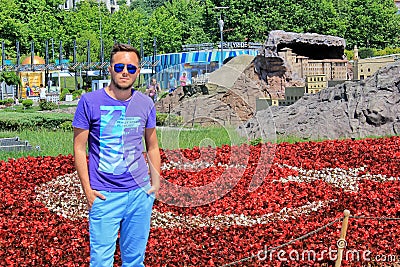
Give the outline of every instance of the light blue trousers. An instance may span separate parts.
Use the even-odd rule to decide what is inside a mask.
[[[120,232],[120,238],[119,242],[120,246],[122,262],[122,267],[129,267],[144,266],[143,261],[150,229],[150,220],[154,199],[154,195],[148,195],[144,189],[140,188],[127,192],[115,192],[99,191],[106,197],[106,201],[96,198],[89,213],[90,254],[90,267],[113,267],[114,255],[116,248],[116,241],[118,237],[118,232]]]

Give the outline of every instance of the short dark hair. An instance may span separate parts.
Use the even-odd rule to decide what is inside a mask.
[[[111,50],[110,59],[110,65],[112,62],[113,56],[118,52],[134,52],[137,56],[139,60],[139,65],[141,60],[141,59],[139,51],[134,47],[128,44],[119,43],[115,43],[117,44],[114,44]]]

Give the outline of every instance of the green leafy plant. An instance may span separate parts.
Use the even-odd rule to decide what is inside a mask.
[[[368,48],[360,48],[359,51],[359,57],[362,59],[369,58],[374,56],[374,49]]]
[[[70,90],[68,88],[64,88],[61,90],[60,97],[60,101],[65,101],[65,96],[68,94],[70,94]]]
[[[78,98],[82,95],[83,91],[83,89],[79,89],[81,90],[76,90],[72,92],[73,98],[74,99]]]
[[[13,85],[22,87],[22,85],[20,77],[14,72],[3,71],[1,72],[0,73],[0,82],[4,82],[3,81],[8,85]]]
[[[183,117],[172,114],[162,113],[157,113],[156,117],[157,125],[160,126],[178,126],[182,125],[183,121]]]
[[[160,100],[164,98],[168,95],[168,91],[164,91],[166,92],[162,92],[160,95],[158,100]]]
[[[72,121],[66,121],[64,122],[58,127],[62,130],[67,131],[71,131],[73,130]]]
[[[22,106],[23,104],[24,108],[31,108],[33,105],[33,100],[31,99],[26,99],[22,101]]]
[[[3,101],[2,105],[3,104],[8,107],[12,106],[14,103],[14,99],[12,98],[8,98],[4,100]]]
[[[41,110],[53,110],[58,108],[58,105],[53,102],[47,101],[43,101],[39,103],[39,106]]]
[[[6,99],[0,100],[0,105],[4,105],[9,106],[13,104],[14,102],[15,101],[11,98]]]
[[[261,143],[262,143],[263,139],[262,141],[262,138],[256,138],[254,139],[253,139],[249,141],[250,145],[256,146],[257,145]]]

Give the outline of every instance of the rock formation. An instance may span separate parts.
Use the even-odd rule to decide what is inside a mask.
[[[270,32],[260,54],[254,59],[255,72],[258,73],[261,79],[267,81],[268,85],[268,96],[275,99],[279,98],[283,98],[285,92],[285,88],[291,86],[304,86],[304,80],[303,75],[293,68],[295,63],[290,61],[294,59],[288,59],[282,52],[290,48],[293,53],[301,57],[313,60],[332,59],[343,59],[344,55],[344,50],[346,45],[344,39],[336,36],[322,35],[314,33],[296,33],[277,30]]]
[[[263,48],[262,56],[267,57],[279,57],[279,51],[286,47],[293,49],[294,53],[314,59],[333,59],[342,58],[346,44],[344,39],[336,36],[324,35],[313,33],[301,33],[287,32],[280,30],[276,30],[270,32]]]
[[[156,103],[157,111],[176,114],[182,116],[185,122],[190,124],[193,123],[205,125],[215,124],[220,125],[233,125],[238,126],[252,117],[255,112],[256,99],[260,97],[265,97],[267,88],[266,82],[260,79],[258,74],[254,72],[253,56],[245,55],[236,57],[216,71],[210,74],[209,81],[207,85],[208,91],[208,95],[198,94],[189,97],[184,95],[183,89],[178,89],[160,101]]]
[[[252,139],[261,135],[259,121],[268,125],[275,125],[277,135],[294,136],[309,139],[316,139],[359,138],[373,136],[395,135],[400,134],[400,62],[396,62],[382,69],[364,81],[358,82],[347,81],[332,88],[325,89],[314,95],[307,95],[289,107],[275,107],[270,110],[260,111],[257,115],[258,121],[253,118],[237,129],[243,134],[248,134]]]
[[[295,85],[301,81],[296,79],[297,74],[292,71],[284,58],[278,53],[281,49],[289,48],[298,54],[315,59],[328,58],[339,59],[343,57],[345,45],[344,39],[332,36],[309,34],[288,33],[281,31],[272,31],[269,36],[259,56],[254,58],[250,56],[239,56],[234,58],[220,69],[210,74],[208,86],[209,95],[198,94],[190,97],[185,96],[183,91],[176,90],[173,96],[168,96],[157,104],[157,110],[163,112],[169,112],[183,116],[185,123],[230,125],[239,126],[238,131],[252,139],[261,136],[261,129],[268,128],[269,133],[263,136],[268,136],[272,127],[274,134],[313,139],[349,137],[353,138],[371,136],[391,135],[400,133],[400,78],[400,64],[394,64],[382,69],[369,79],[359,82],[347,81],[334,87],[326,89],[315,95],[306,95],[292,106],[284,107],[272,107],[268,110],[255,113],[256,99],[266,97],[283,97],[285,86]]]
[[[239,125],[253,116],[256,108],[256,98],[284,99],[285,87],[304,85],[304,80],[295,79],[297,75],[278,52],[282,49],[289,48],[300,55],[315,59],[322,58],[342,58],[345,44],[344,39],[336,37],[309,33],[302,34],[279,31],[271,31],[259,56],[254,57],[247,55],[242,55],[234,58],[219,69],[210,74],[207,86],[210,95],[197,94],[195,99],[185,96],[182,90],[174,92],[173,96],[168,96],[156,104],[157,110],[161,112],[177,114],[183,116],[185,123],[194,120],[198,123],[227,124]]]

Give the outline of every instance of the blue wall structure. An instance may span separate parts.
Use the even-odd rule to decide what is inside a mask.
[[[153,56],[147,56],[142,59],[143,68],[148,70],[144,80],[148,83],[150,78],[154,74],[156,78],[161,84],[162,88],[166,88],[166,85],[169,78],[171,72],[178,81],[183,72],[186,72],[189,79],[195,76],[211,72],[219,68],[220,50],[212,49],[214,50],[203,50],[177,53],[163,54],[158,54],[153,60]],[[231,58],[241,55],[250,55],[255,56],[259,54],[259,49],[223,49],[223,61],[225,62]],[[153,61],[155,66],[152,68]]]

